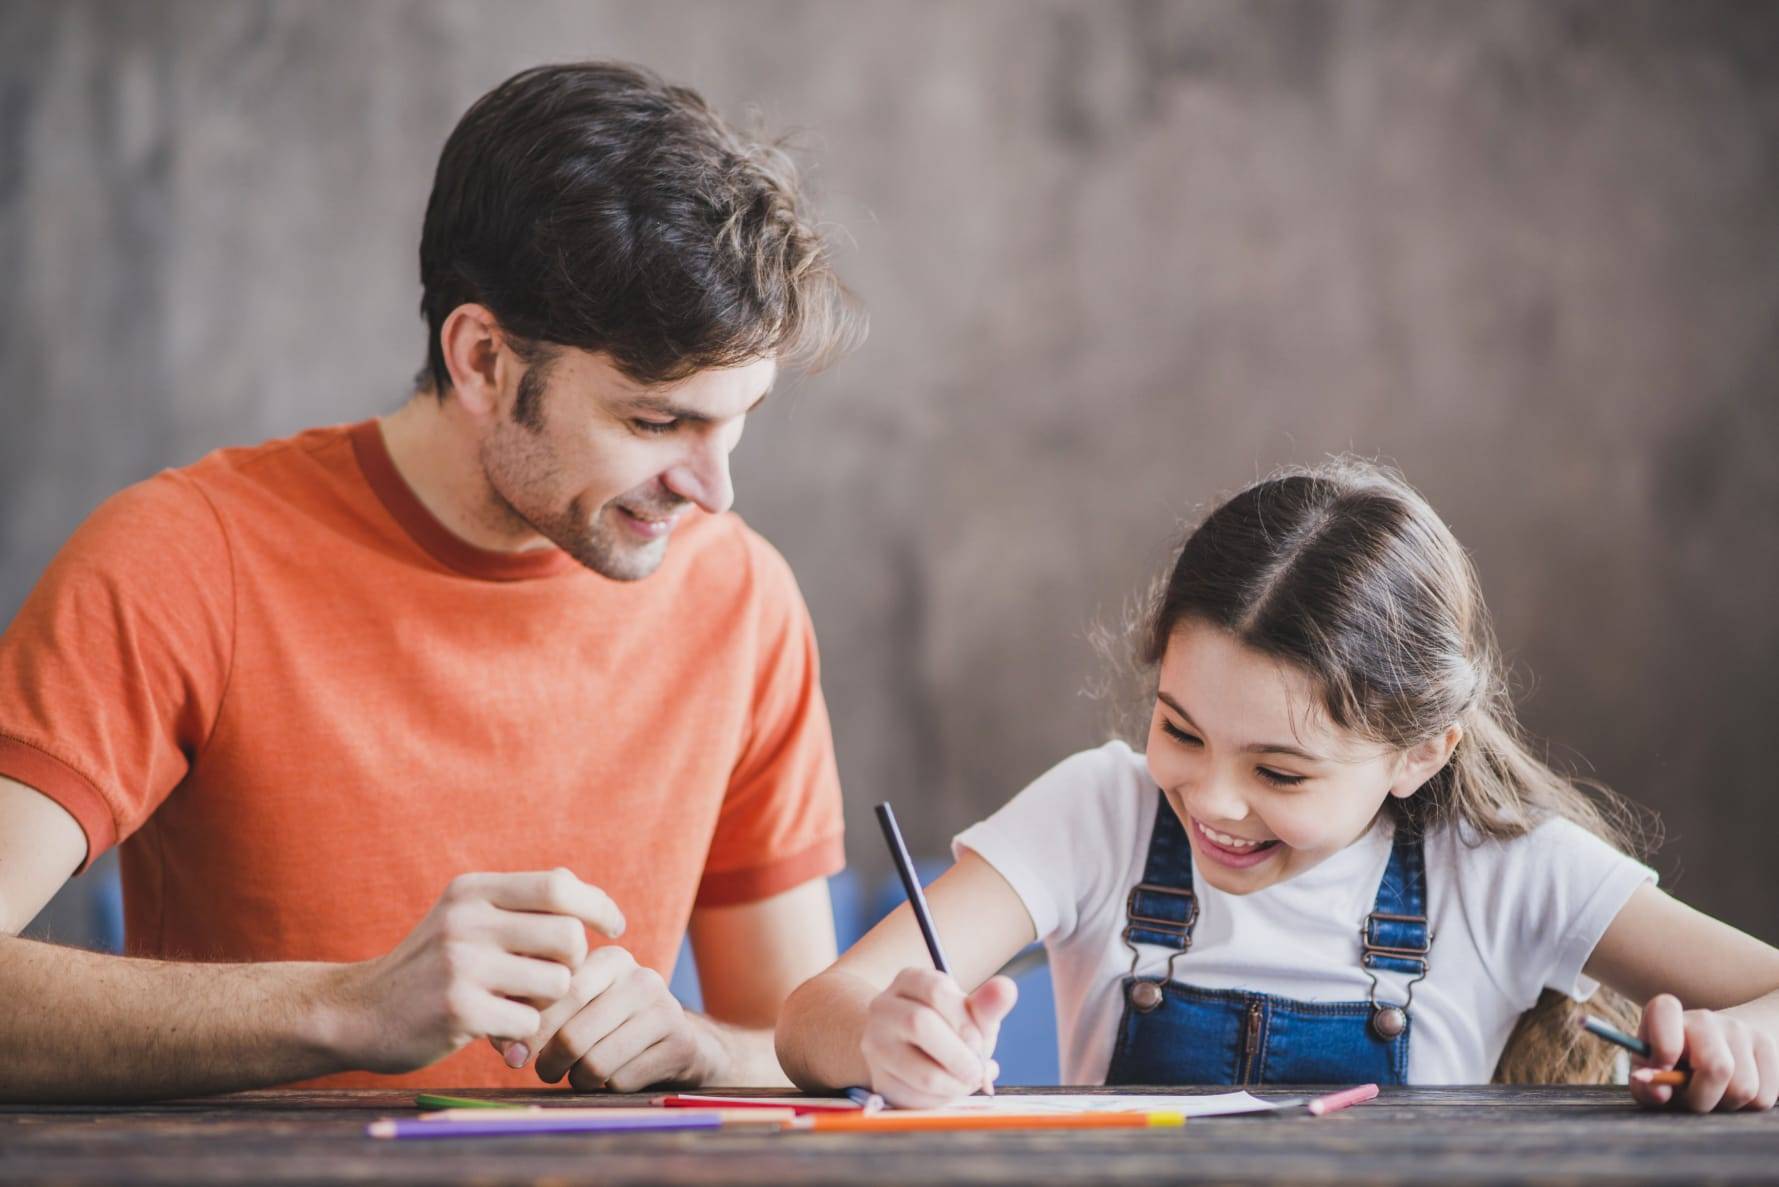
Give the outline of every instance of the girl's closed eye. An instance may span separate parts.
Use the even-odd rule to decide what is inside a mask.
[[[1265,767],[1256,767],[1256,774],[1267,783],[1279,787],[1294,787],[1302,784],[1310,777],[1301,775],[1295,775]],[[1204,744],[1199,737],[1181,728],[1164,717],[1161,724],[1163,732],[1180,743],[1193,747],[1200,747]]]
[[[1187,732],[1168,720],[1164,718],[1162,722],[1162,729],[1167,735],[1184,744],[1194,746],[1202,746],[1202,741],[1197,736]]]

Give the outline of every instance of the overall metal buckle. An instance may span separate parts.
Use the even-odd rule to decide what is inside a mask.
[[[1406,1030],[1415,986],[1428,975],[1430,968],[1429,956],[1433,937],[1425,915],[1404,915],[1373,911],[1367,915],[1359,930],[1362,945],[1361,964],[1370,979],[1368,998],[1373,1010],[1369,1025],[1376,1035],[1387,1041],[1393,1040]],[[1375,962],[1380,957],[1400,960],[1418,965],[1419,973],[1406,985],[1406,1001],[1400,1006],[1379,1002],[1377,996],[1379,982]],[[1380,922],[1417,923],[1425,927],[1425,938],[1420,944],[1412,946],[1391,946],[1375,942],[1375,925]]]
[[[1140,955],[1131,931],[1136,928],[1173,935],[1175,939],[1161,980],[1133,980],[1129,993],[1130,1002],[1140,1013],[1150,1013],[1161,1005],[1163,998],[1163,986],[1173,979],[1174,961],[1191,947],[1191,934],[1200,913],[1195,894],[1192,890],[1139,882],[1127,895],[1127,923],[1120,936],[1132,955],[1129,976],[1134,979]],[[1137,914],[1137,896],[1143,893],[1169,895],[1187,899],[1187,911],[1184,920],[1177,920]]]

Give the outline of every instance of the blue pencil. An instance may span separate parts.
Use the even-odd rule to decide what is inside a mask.
[[[1598,1037],[1622,1047],[1643,1058],[1647,1058],[1652,1054],[1648,1042],[1624,1032],[1591,1015],[1583,1017],[1580,1024],[1582,1028]]]
[[[658,1116],[638,1116],[633,1113],[609,1118],[581,1115],[573,1117],[550,1117],[546,1113],[472,1121],[436,1121],[417,1119],[382,1119],[368,1125],[366,1133],[373,1138],[408,1139],[505,1136],[558,1133],[626,1132],[719,1129],[723,1121],[718,1114],[685,1110],[665,1110]]]
[[[1626,1033],[1589,1014],[1581,1020],[1580,1025],[1584,1030],[1621,1047],[1644,1059],[1651,1058],[1652,1050],[1646,1041]],[[1690,1082],[1691,1071],[1683,1059],[1674,1069],[1652,1071],[1645,1068],[1634,1074],[1643,1078],[1646,1083],[1679,1086]]]

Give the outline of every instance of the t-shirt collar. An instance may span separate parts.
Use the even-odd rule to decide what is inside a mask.
[[[495,581],[518,581],[554,576],[577,568],[577,562],[566,552],[557,548],[511,551],[485,549],[464,540],[444,525],[421,501],[394,465],[378,421],[374,419],[352,426],[349,432],[354,454],[370,488],[395,521],[414,542],[437,561],[466,576]]]

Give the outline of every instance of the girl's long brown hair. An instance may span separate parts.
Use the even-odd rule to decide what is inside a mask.
[[[1654,837],[1652,820],[1601,785],[1560,775],[1534,753],[1516,720],[1504,669],[1473,568],[1454,536],[1425,500],[1392,470],[1351,458],[1338,458],[1317,467],[1280,473],[1245,489],[1214,510],[1189,537],[1147,609],[1137,643],[1140,662],[1152,673],[1178,627],[1187,620],[1209,623],[1309,674],[1333,723],[1398,750],[1438,736],[1456,721],[1464,733],[1449,763],[1408,800],[1390,800],[1401,826],[1419,830],[1456,825],[1472,841],[1517,838],[1553,814],[1573,821],[1627,853],[1643,856]],[[1604,1081],[1615,1067],[1613,1048],[1578,1038],[1577,1003],[1548,989],[1514,1029],[1494,1074],[1497,1082]],[[1636,1012],[1624,997],[1602,988],[1588,1008],[1635,1029]]]

